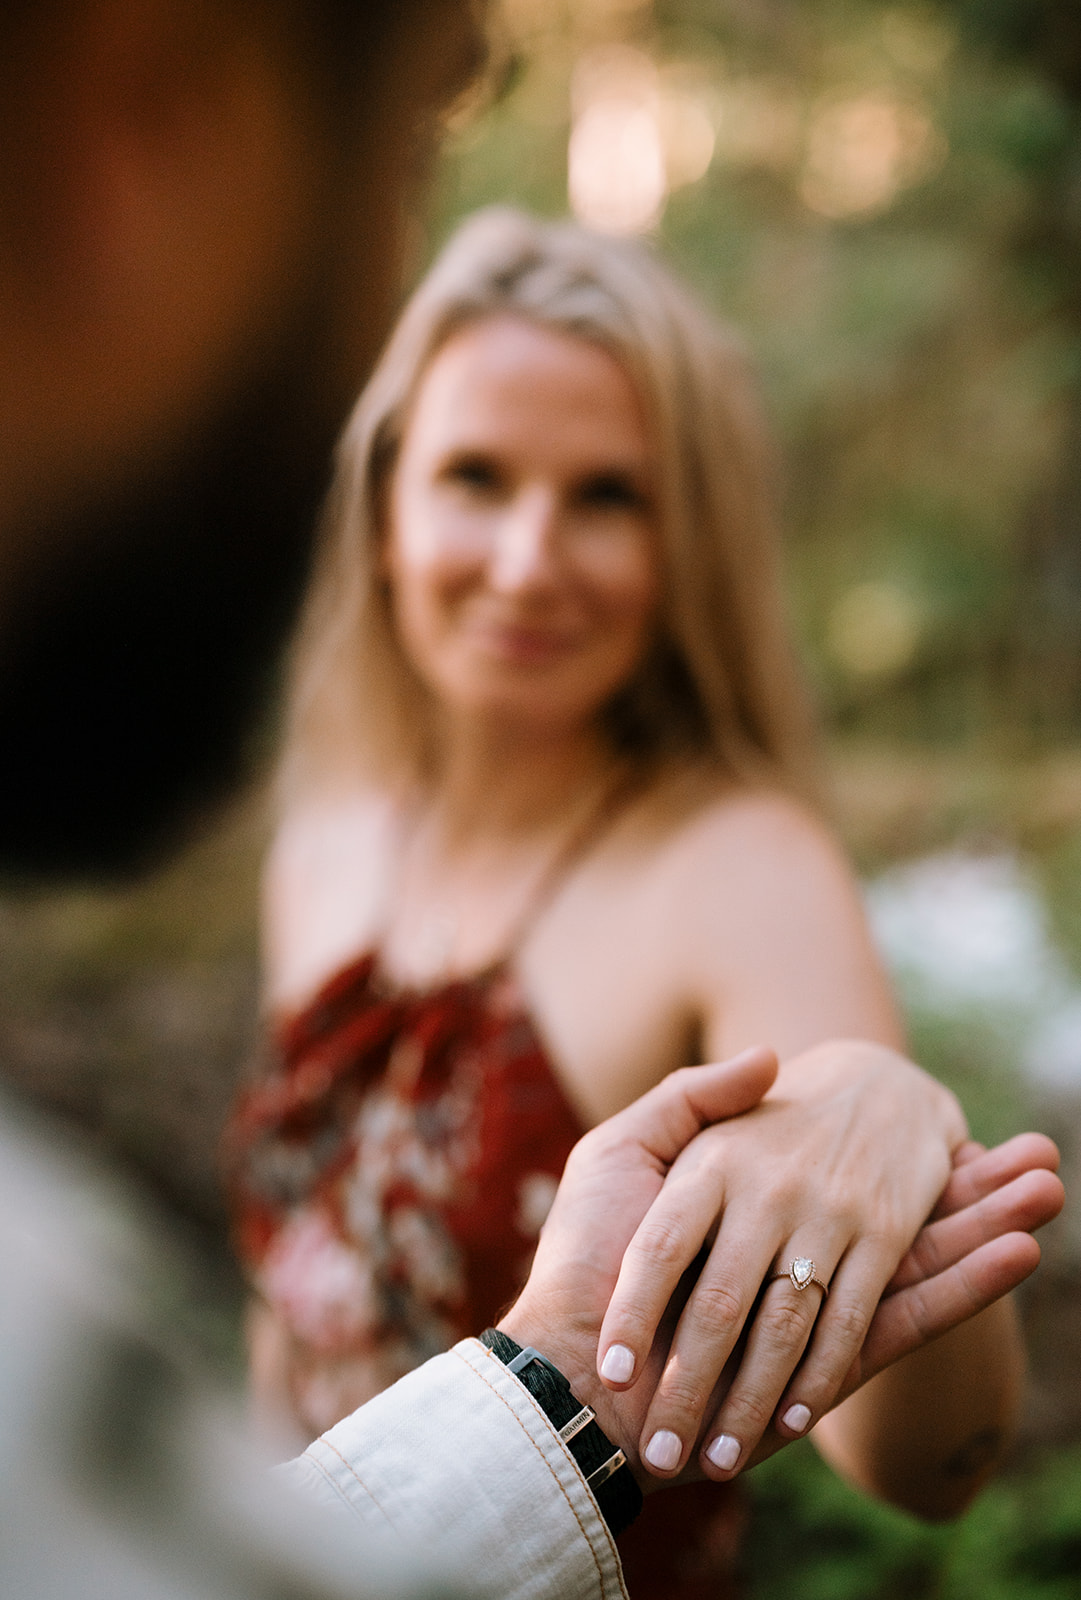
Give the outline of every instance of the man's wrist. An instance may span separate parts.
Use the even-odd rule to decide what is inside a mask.
[[[533,1347],[544,1352],[566,1377],[577,1397],[595,1409],[596,1389],[603,1389],[593,1363],[585,1349],[585,1341],[576,1341],[568,1335],[568,1329],[557,1318],[541,1316],[534,1307],[528,1306],[524,1295],[496,1322],[495,1327],[523,1347]]]
[[[619,1444],[637,1468],[637,1438],[627,1440],[616,1410],[616,1396],[603,1385],[596,1370],[596,1340],[588,1337],[575,1338],[573,1326],[557,1317],[543,1315],[522,1296],[499,1320],[496,1327],[523,1347],[532,1347],[542,1352],[563,1373],[577,1398],[592,1408],[602,1428],[613,1441]]]
[[[522,1296],[499,1320],[496,1326],[522,1346],[531,1346],[543,1352],[566,1377],[575,1395],[595,1412],[599,1425],[608,1437],[623,1449],[636,1481],[646,1494],[662,1486],[659,1480],[642,1467],[639,1455],[640,1425],[635,1424],[635,1406],[627,1404],[632,1395],[611,1391],[601,1381],[596,1368],[597,1339],[595,1334],[575,1336],[573,1321],[542,1314],[524,1291]]]
[[[565,1374],[545,1353],[532,1346],[523,1346],[503,1329],[487,1329],[480,1339],[531,1394],[574,1460],[612,1533],[618,1536],[640,1513],[643,1495],[622,1448],[602,1430],[593,1408],[574,1392]]]

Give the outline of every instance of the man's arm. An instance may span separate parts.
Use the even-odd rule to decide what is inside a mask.
[[[481,1594],[531,1600],[555,1594],[590,1597],[623,1595],[614,1543],[572,1457],[525,1388],[477,1341],[467,1341],[402,1380],[326,1435],[288,1470],[370,1526],[391,1527],[408,1542],[434,1542],[465,1559]],[[600,1328],[627,1244],[662,1187],[666,1172],[681,1150],[710,1123],[755,1105],[773,1080],[776,1059],[767,1051],[749,1051],[729,1064],[682,1070],[586,1136],[572,1152],[527,1284],[499,1327],[520,1345],[535,1347],[564,1373],[578,1399],[593,1408],[607,1437],[624,1452],[644,1489],[665,1486],[641,1468],[637,1453],[642,1424],[667,1350],[667,1328],[637,1383],[618,1392],[596,1375]],[[1007,1180],[1001,1163],[985,1192],[972,1183],[960,1210],[925,1227],[876,1315],[846,1391],[1005,1295],[1035,1267],[1040,1251],[1026,1231],[1056,1214],[1062,1187],[1049,1171],[1027,1186]],[[787,1442],[771,1432],[759,1456]]]
[[[469,1578],[477,1595],[505,1600],[612,1600],[625,1594],[615,1542],[570,1452],[526,1388],[478,1341],[468,1340],[404,1378],[323,1436],[286,1472],[326,1502],[349,1510],[361,1528],[391,1530],[408,1543],[437,1548]],[[624,1404],[596,1384],[595,1363],[600,1322],[633,1229],[657,1194],[673,1159],[705,1126],[753,1107],[773,1082],[778,1065],[771,1051],[752,1049],[728,1063],[680,1071],[580,1140],[570,1157],[526,1290],[500,1326],[521,1345],[535,1347],[562,1371],[579,1401],[594,1403],[603,1431],[636,1462]]]

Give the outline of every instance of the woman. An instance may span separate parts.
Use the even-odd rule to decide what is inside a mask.
[[[715,1367],[665,1379],[642,1450],[650,1470],[670,1476],[687,1464],[703,1399],[745,1326],[751,1331],[736,1378],[704,1443],[707,1475],[734,1477],[770,1422],[789,1438],[816,1422],[841,1386],[881,1292],[945,1183],[966,1131],[954,1098],[898,1057],[806,1052],[820,1039],[847,1034],[896,1045],[900,1030],[847,865],[814,812],[809,720],[786,636],[769,502],[767,456],[742,353],[646,249],[497,210],[466,223],[414,296],[341,442],[323,553],[294,660],[280,822],[266,873],[267,984],[277,1059],[269,1077],[240,1103],[233,1131],[238,1240],[257,1292],[251,1323],[252,1384],[263,1407],[318,1432],[429,1354],[493,1319],[516,1293],[565,1158],[579,1134],[679,1066],[767,1040],[786,1064],[762,1108],[726,1126],[721,1228],[703,1289],[717,1299]],[[815,1436],[851,1476],[932,1514],[961,1503],[980,1475],[895,1468],[941,1423],[944,1391],[954,1408],[934,1447],[942,1463],[977,1429],[1000,1431],[1015,1399],[1018,1351],[1008,1308],[997,1307],[842,1407]],[[625,1545],[631,1593],[716,1594],[739,1527],[735,1501],[707,1488],[677,1523],[671,1502],[660,1511],[661,1540],[640,1523]],[[631,1337],[602,1352],[609,1381],[630,1381]]]

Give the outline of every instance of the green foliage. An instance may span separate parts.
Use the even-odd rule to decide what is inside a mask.
[[[909,751],[897,774],[919,767],[921,751],[964,752],[973,772],[962,799],[936,822],[882,824],[871,852],[882,865],[894,850],[942,846],[976,824],[992,839],[1011,838],[1026,760],[1081,730],[1081,472],[1081,7],[1058,0],[723,0],[502,1],[516,70],[504,96],[458,137],[441,170],[433,238],[478,204],[502,200],[556,214],[564,210],[575,63],[613,39],[644,51],[669,81],[701,93],[717,134],[716,154],[702,177],[672,191],[654,236],[708,302],[743,329],[760,362],[767,404],[780,438],[793,611],[827,721],[849,750]],[[990,1487],[959,1525],[929,1528],[854,1494],[800,1446],[751,1475],[757,1515],[748,1558],[754,1600],[1061,1600],[1081,1594],[1081,1451],[1066,1452]],[[975,1134],[991,1142],[1039,1119],[1015,1067],[1033,1018],[970,1005],[946,1013],[907,996],[913,1052],[959,1092]],[[1052,937],[1081,974],[1081,843],[1060,823],[1039,837],[1034,868],[1047,894]],[[839,108],[873,131],[876,115],[911,147],[875,203],[859,206],[844,194],[844,140],[829,154]],[[1016,776],[980,785],[990,766]],[[931,802],[911,784],[914,816]],[[857,166],[871,134],[849,143]]]
[[[747,1559],[751,1600],[786,1600],[795,1593],[802,1600],[1076,1600],[1081,1576],[1081,1448],[1053,1453],[1024,1473],[1010,1473],[988,1487],[958,1524],[929,1526],[849,1490],[819,1459],[810,1443],[784,1451],[749,1478],[755,1510]]]
[[[935,1593],[931,1586],[945,1540],[941,1529],[927,1530],[909,1518],[854,1493],[821,1462],[812,1445],[803,1442],[788,1449],[756,1471],[751,1480],[754,1511],[747,1561],[752,1600],[772,1600],[773,1595],[791,1595],[797,1576],[800,1600],[910,1600]]]
[[[661,244],[710,302],[744,329],[759,357],[785,464],[784,519],[792,540],[793,607],[827,715],[846,731],[916,741],[987,743],[1007,724],[1015,737],[1045,742],[1074,734],[1081,723],[1081,578],[1067,555],[1081,512],[1081,480],[1071,467],[1081,422],[1081,9],[1041,0],[796,0],[782,7],[725,0],[592,0],[579,7],[535,0],[502,0],[514,69],[501,98],[459,136],[442,168],[433,234],[484,201],[514,201],[552,214],[566,207],[566,156],[576,64],[613,39],[646,52],[672,91],[698,96],[716,128],[716,151],[706,174],[673,190],[656,232]],[[860,656],[838,621],[866,582],[891,588],[910,621],[894,655]],[[859,161],[876,138],[900,142],[876,196],[859,195]]]
[[[1001,1016],[989,1017],[973,1007],[959,1008],[947,1016],[909,1007],[906,1016],[909,1049],[917,1060],[955,1092],[964,1108],[972,1137],[990,1145],[1001,1142],[1035,1121],[1031,1099],[1016,1069],[1025,1032],[1019,1020]]]

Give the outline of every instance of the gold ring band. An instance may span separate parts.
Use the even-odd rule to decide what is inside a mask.
[[[772,1274],[768,1281],[772,1282],[787,1279],[798,1291],[802,1291],[813,1283],[823,1291],[823,1297],[828,1296],[829,1288],[817,1275],[814,1261],[810,1258],[795,1257],[787,1270]]]

